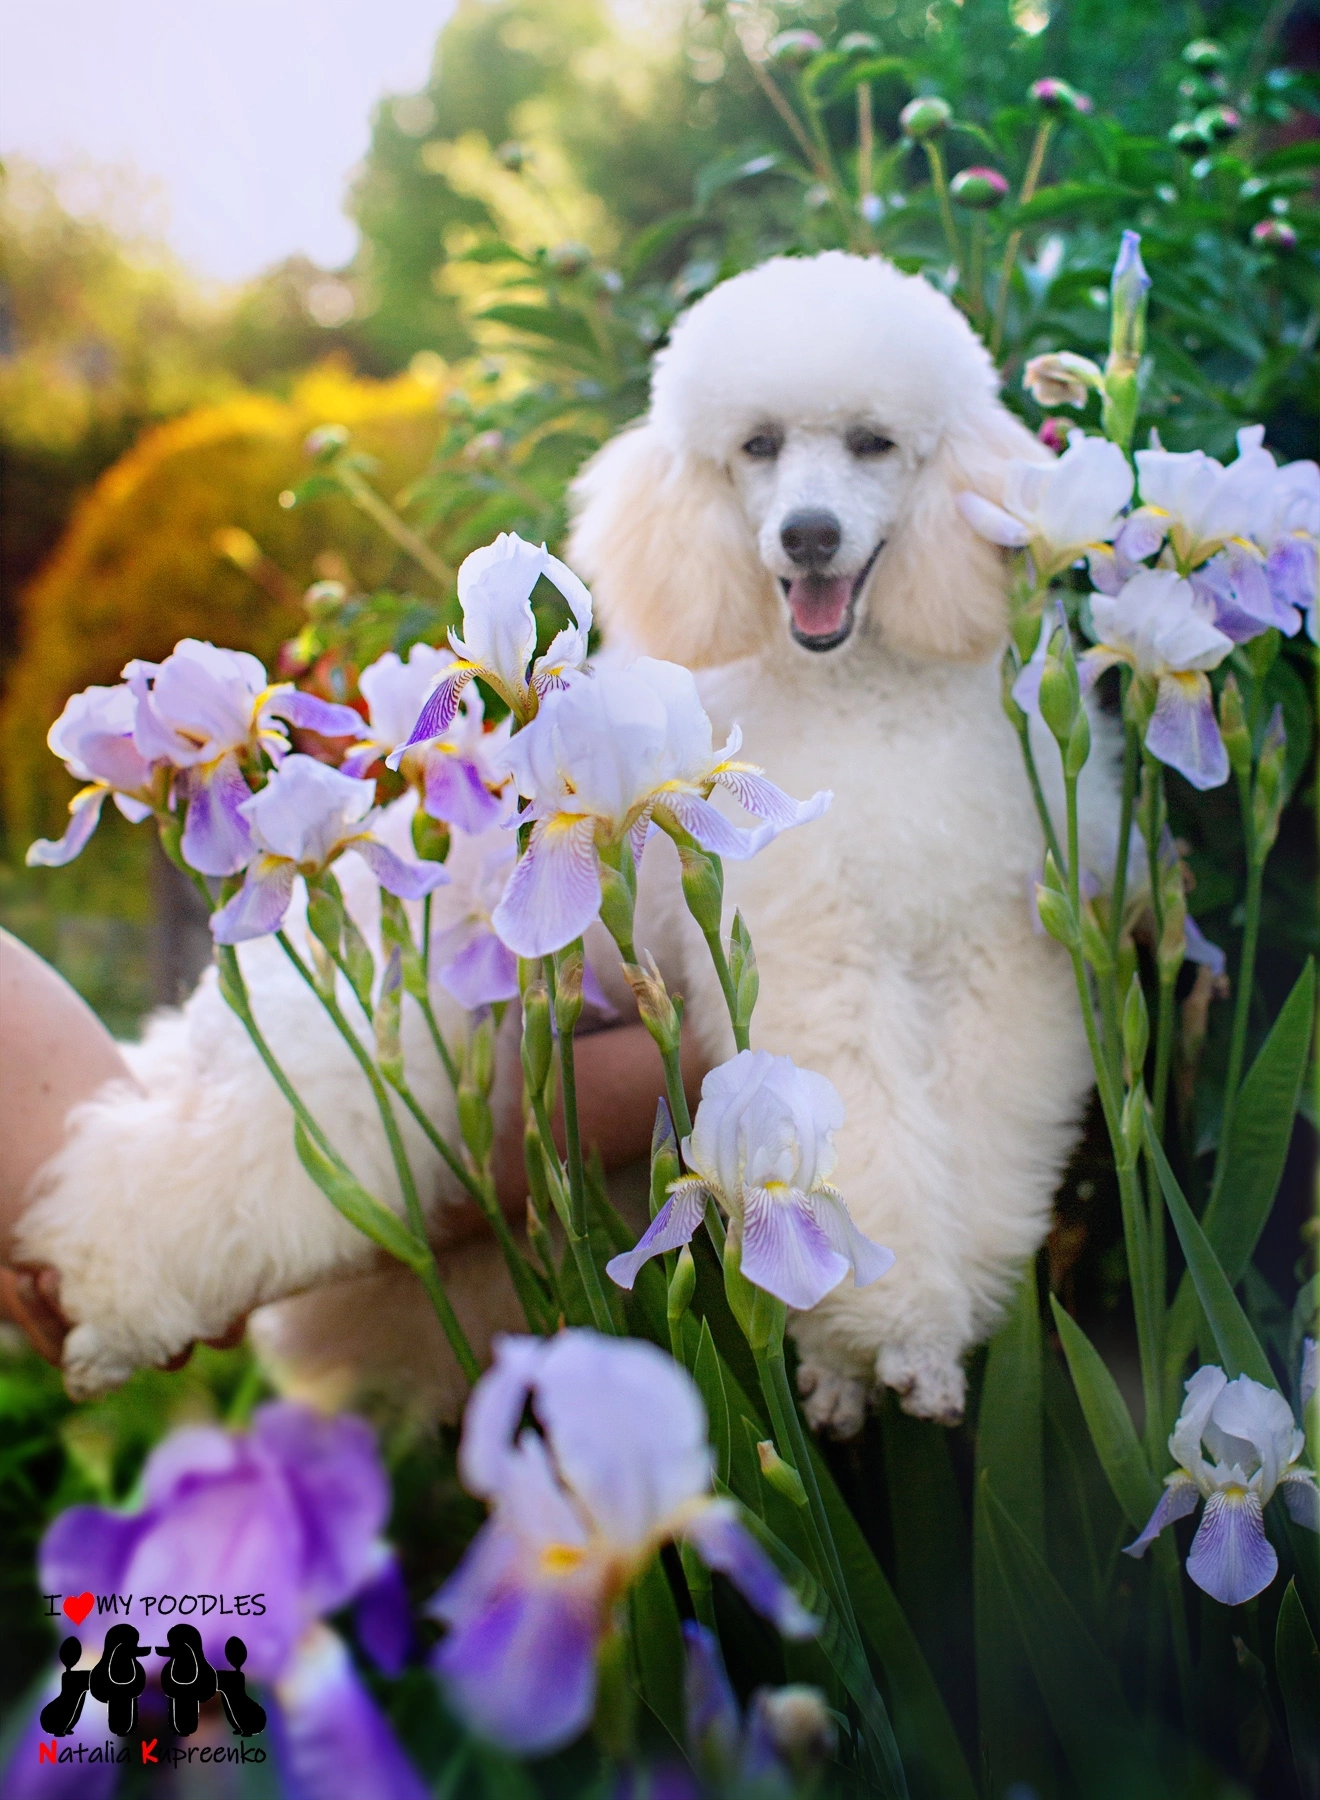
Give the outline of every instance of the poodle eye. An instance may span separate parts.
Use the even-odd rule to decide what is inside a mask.
[[[770,432],[761,432],[754,435],[741,445],[743,453],[752,458],[770,460],[776,458],[781,447],[781,438]]]
[[[885,455],[895,447],[893,441],[882,434],[863,428],[857,428],[849,433],[847,439],[847,447],[854,456],[860,458],[877,458]]]

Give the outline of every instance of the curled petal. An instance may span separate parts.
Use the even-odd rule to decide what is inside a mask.
[[[267,935],[280,928],[291,901],[297,867],[288,859],[262,854],[248,867],[242,887],[224,907],[211,916],[211,931],[216,943],[232,944]]]
[[[813,1307],[849,1273],[850,1262],[833,1247],[803,1195],[795,1192],[781,1201],[763,1189],[754,1189],[745,1194],[741,1270],[747,1279],[799,1311]]]
[[[821,1623],[806,1610],[739,1518],[733,1502],[717,1499],[697,1514],[687,1526],[684,1535],[710,1568],[726,1576],[756,1611],[772,1622],[783,1636],[797,1640],[814,1637]]]
[[[108,790],[103,785],[97,784],[82,789],[70,803],[70,823],[60,840],[39,839],[33,842],[26,852],[25,860],[27,867],[63,867],[77,857],[95,831]]]
[[[1210,685],[1203,673],[1166,673],[1159,677],[1157,703],[1146,734],[1146,747],[1162,762],[1180,772],[1194,788],[1202,791],[1224,784],[1230,772],[1228,759],[1215,716]]]
[[[821,791],[805,802],[796,801],[756,769],[732,767],[717,773],[716,783],[731,793],[746,811],[782,829],[789,828],[818,818],[827,808],[833,797],[830,791]]]
[[[510,1587],[486,1609],[453,1629],[434,1654],[432,1666],[459,1712],[477,1732],[516,1754],[542,1755],[568,1744],[588,1725],[594,1708],[596,1684],[595,1655],[599,1624],[595,1595],[564,1584],[548,1581]]]
[[[833,1189],[822,1186],[808,1195],[807,1200],[813,1215],[834,1249],[852,1265],[855,1286],[865,1286],[885,1275],[897,1260],[891,1250],[875,1243],[858,1230],[843,1200]]]
[[[342,1641],[327,1627],[315,1624],[300,1644],[294,1663],[277,1687],[281,1718],[277,1732],[298,1791],[325,1800],[426,1800],[429,1790],[393,1735],[390,1727],[357,1676]]]
[[[355,851],[369,867],[379,883],[387,892],[406,900],[418,900],[450,881],[450,877],[443,864],[431,861],[408,861],[374,837],[368,835],[351,839],[348,847]]]
[[[267,703],[263,711],[272,713],[299,728],[314,731],[326,737],[360,737],[366,734],[367,728],[360,714],[353,708],[345,705],[328,702],[312,694],[296,689],[277,692]]]
[[[1194,1511],[1200,1497],[1196,1483],[1186,1474],[1179,1473],[1170,1478],[1148,1522],[1136,1540],[1130,1545],[1124,1547],[1124,1554],[1137,1558],[1142,1557],[1151,1544],[1168,1525]]]
[[[518,863],[492,916],[493,928],[504,943],[519,956],[530,958],[556,951],[581,935],[600,912],[599,862],[595,847],[595,824],[591,818],[556,815],[535,825],[527,850]]]
[[[997,505],[970,491],[957,494],[956,503],[959,512],[967,524],[982,537],[1000,546],[1015,548],[1026,546],[1032,539],[1029,527]]]
[[[1295,1522],[1316,1532],[1320,1532],[1320,1491],[1317,1487],[1314,1475],[1308,1469],[1293,1469],[1282,1475],[1280,1489],[1288,1512]]]
[[[233,751],[208,768],[194,769],[187,778],[188,812],[181,843],[183,860],[203,874],[217,877],[238,873],[252,857],[253,846],[249,824],[241,808],[254,798]]]
[[[748,860],[778,836],[778,828],[769,823],[751,829],[734,826],[707,801],[692,792],[666,791],[661,794],[655,808],[655,821],[662,826],[671,823],[694,839],[702,848],[731,860]]]
[[[396,771],[405,752],[411,745],[428,742],[448,731],[457,715],[460,695],[477,670],[471,662],[457,661],[450,665],[425,703],[408,739],[386,758],[386,766]]]
[[[699,1181],[685,1181],[675,1188],[633,1250],[616,1256],[606,1264],[606,1274],[621,1288],[631,1290],[642,1266],[653,1257],[689,1243],[704,1218],[707,1194],[705,1184]]]
[[[1251,1490],[1233,1489],[1211,1493],[1186,1561],[1187,1575],[1205,1592],[1227,1605],[1241,1604],[1265,1590],[1278,1570],[1277,1556],[1265,1533],[1259,1496]]]

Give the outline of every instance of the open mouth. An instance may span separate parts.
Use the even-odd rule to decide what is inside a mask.
[[[809,573],[791,578],[779,578],[791,615],[790,631],[795,641],[808,650],[823,652],[842,644],[852,633],[857,599],[884,544],[883,539],[878,542],[860,571],[854,576]]]

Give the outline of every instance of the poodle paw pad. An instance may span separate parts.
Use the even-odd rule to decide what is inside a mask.
[[[878,1380],[897,1394],[903,1411],[914,1417],[928,1419],[950,1426],[961,1423],[965,1404],[965,1375],[960,1362],[942,1351],[918,1351],[898,1347],[881,1351],[877,1364]]]
[[[866,1411],[867,1389],[861,1382],[815,1363],[804,1361],[799,1366],[797,1378],[807,1420],[812,1429],[842,1440],[854,1437],[861,1431]]]

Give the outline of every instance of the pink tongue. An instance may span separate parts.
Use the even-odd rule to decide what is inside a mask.
[[[834,635],[843,627],[851,594],[852,580],[846,577],[824,578],[808,576],[795,578],[790,584],[787,598],[797,629],[803,636],[818,637]]]

